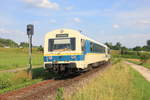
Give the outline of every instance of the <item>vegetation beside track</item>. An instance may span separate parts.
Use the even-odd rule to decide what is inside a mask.
[[[126,51],[122,54],[121,55],[121,51],[117,50],[112,50],[111,53],[112,57],[115,58],[121,58],[126,60],[132,63],[133,63],[144,66],[145,67],[150,69],[150,52],[145,51],[141,52],[137,51]]]
[[[46,71],[42,68],[35,68],[31,71],[33,71],[33,79],[30,79],[28,76],[27,70],[26,72],[25,70],[23,71],[17,72],[13,73],[15,72],[11,72],[7,73],[9,72],[0,73],[0,94],[3,93],[14,90],[16,89],[25,87],[36,83],[42,81],[46,79],[50,79],[54,77],[55,75],[55,74],[47,72],[44,72]]]
[[[28,48],[0,48],[0,70],[14,69],[16,68],[27,67],[28,65]],[[33,49],[33,59],[32,61],[33,65],[42,65],[43,63],[43,53],[39,52],[34,48]]]
[[[81,89],[78,90],[80,91],[75,93],[71,96],[67,96],[66,99],[69,100],[149,100],[150,96],[150,86],[148,82],[137,72],[128,65],[123,63],[121,60],[117,59],[116,59],[114,60],[113,61],[114,65],[107,70],[103,71],[105,72],[100,73],[100,76],[92,80],[86,85]]]
[[[149,60],[142,64],[143,63],[139,60],[133,59],[127,59],[127,61],[128,61],[135,64],[143,66],[146,68],[150,69],[150,60]]]

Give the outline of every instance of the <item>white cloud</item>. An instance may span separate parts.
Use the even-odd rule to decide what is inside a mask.
[[[113,24],[113,28],[116,29],[118,29],[120,26],[117,24]]]
[[[149,11],[150,9],[146,9],[142,8],[144,9],[138,8],[140,9],[136,9],[131,11],[120,11],[122,12],[118,11],[111,11],[114,12],[110,15],[113,19],[112,20],[116,22],[120,25],[127,28],[128,26],[128,28],[132,28],[133,30],[133,28],[138,30],[141,29],[145,29],[149,28],[150,24],[150,15]]]
[[[9,30],[2,28],[0,29],[0,33],[1,35],[5,35],[16,34],[14,35],[19,34],[24,34],[26,33],[16,30]]]
[[[72,19],[74,20],[73,21],[77,23],[80,23],[81,22],[80,18],[76,17]]]
[[[73,6],[68,6],[70,7],[66,7],[65,10],[69,11],[73,9]]]
[[[54,2],[50,2],[49,0],[23,0],[26,2],[31,5],[35,7],[41,8],[45,8],[56,9],[56,10],[59,9],[59,5],[58,4]]]
[[[150,20],[140,20],[136,22],[136,24],[141,25],[150,25]]]
[[[21,41],[25,40],[26,36],[27,36],[25,32],[22,32],[18,30],[10,30],[2,28],[0,28],[0,37],[3,38],[15,39],[17,41]]]
[[[50,21],[51,24],[55,24],[56,22],[56,20],[52,19]]]
[[[101,41],[99,42],[112,42],[114,44],[117,42],[121,42],[121,44],[127,47],[131,48],[137,46],[141,46],[146,45],[146,41],[149,40],[150,34],[148,33],[131,33],[125,34],[127,33],[118,34],[120,33],[116,34],[112,33],[107,35],[107,33],[103,34],[96,35],[98,36],[94,39],[99,40]],[[104,38],[99,38],[99,37],[103,37]]]

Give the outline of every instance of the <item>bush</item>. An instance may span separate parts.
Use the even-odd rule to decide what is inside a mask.
[[[148,53],[142,53],[141,52],[140,57],[142,63],[140,64],[143,64],[150,59],[150,54]]]
[[[37,49],[37,51],[39,51],[43,52],[44,50],[42,46],[39,46]]]
[[[0,89],[8,88],[8,87],[12,86],[12,84],[10,80],[8,79],[0,79]]]
[[[63,97],[63,93],[64,89],[62,88],[58,88],[57,91],[56,99],[54,100],[64,100]]]

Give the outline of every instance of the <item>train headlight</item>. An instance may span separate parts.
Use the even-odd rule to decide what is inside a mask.
[[[52,56],[49,56],[48,59],[51,60],[52,58]]]
[[[71,56],[71,59],[76,59],[76,56]]]

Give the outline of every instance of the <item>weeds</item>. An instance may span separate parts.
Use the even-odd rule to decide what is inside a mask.
[[[58,88],[57,91],[56,99],[54,100],[64,100],[63,97],[63,93],[64,89],[62,88]]]
[[[100,76],[95,79],[91,80],[91,82],[83,87],[83,89],[79,89],[79,91],[75,93],[69,98],[66,99],[69,100],[138,100],[133,98],[138,98],[138,95],[142,95],[139,93],[140,94],[136,94],[137,88],[141,88],[140,87],[136,87],[136,88],[132,85],[134,84],[132,80],[133,80],[134,76],[132,74],[130,67],[122,62],[121,62],[117,60],[117,63],[102,73],[100,73]],[[146,97],[147,99],[144,100],[148,100],[148,98],[149,97]],[[140,83],[135,83],[138,84]],[[149,87],[150,89],[150,86]]]
[[[24,70],[25,71],[21,71],[14,73],[15,72],[5,73],[0,73],[0,93],[2,93],[12,90],[19,88],[21,88],[29,85],[34,84],[43,80],[48,79],[49,79],[55,76],[55,74],[47,72],[44,72],[46,71],[42,68],[34,68],[32,71],[33,79],[31,79],[28,75],[28,71]]]

